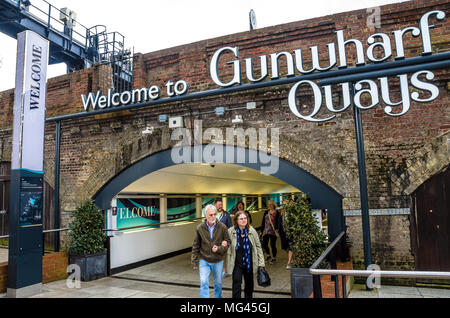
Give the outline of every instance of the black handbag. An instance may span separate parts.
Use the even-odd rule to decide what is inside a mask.
[[[259,286],[263,287],[267,287],[271,285],[271,280],[268,273],[267,272],[264,267],[258,267],[257,274],[257,282]]]

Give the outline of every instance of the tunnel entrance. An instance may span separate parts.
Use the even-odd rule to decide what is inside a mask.
[[[154,260],[188,251],[192,244],[193,234],[197,225],[201,220],[201,207],[218,196],[225,197],[225,210],[232,210],[233,204],[240,200],[245,201],[247,207],[252,204],[258,211],[263,208],[264,201],[271,199],[281,202],[282,196],[301,191],[310,197],[313,210],[326,210],[328,235],[331,241],[346,228],[342,210],[342,196],[329,186],[303,169],[283,159],[275,158],[278,162],[278,169],[271,175],[261,172],[262,161],[250,162],[249,158],[261,158],[258,151],[244,148],[226,146],[223,162],[196,162],[181,164],[175,164],[172,159],[172,150],[163,151],[147,157],[123,170],[107,183],[94,197],[96,204],[107,212],[109,228],[126,230],[110,232],[110,267],[112,274],[148,263],[149,260]],[[226,151],[245,151],[245,161],[237,164],[227,164],[225,158]],[[253,227],[258,227],[259,213],[254,213]],[[148,226],[136,228],[136,220],[147,222]],[[117,223],[118,219],[124,219],[132,222]],[[163,210],[168,212],[159,214]]]

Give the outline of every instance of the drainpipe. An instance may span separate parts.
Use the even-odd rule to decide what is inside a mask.
[[[59,202],[60,198],[59,199],[60,176],[60,142],[61,122],[57,120],[56,125],[55,148],[55,162],[54,179],[55,177],[54,186],[54,228],[59,230],[60,226],[60,206]],[[54,252],[58,252],[60,248],[60,231],[55,231],[54,234]]]

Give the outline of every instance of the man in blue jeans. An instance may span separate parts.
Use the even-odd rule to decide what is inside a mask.
[[[214,295],[217,299],[222,297],[222,281],[223,259],[228,247],[231,243],[228,233],[227,227],[216,219],[217,213],[217,208],[213,205],[207,205],[204,210],[204,214],[206,218],[204,222],[198,225],[195,236],[192,248],[192,254],[191,258],[194,270],[199,269],[200,279],[200,298],[209,298],[209,280],[210,274],[212,271],[214,286]]]

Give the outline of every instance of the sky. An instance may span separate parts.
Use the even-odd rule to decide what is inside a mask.
[[[256,13],[257,29],[270,26],[364,8],[374,7],[390,3],[403,2],[399,0],[320,0],[308,1],[302,0],[190,0],[148,1],[140,0],[134,1],[112,0],[48,0],[54,7],[59,8],[67,7],[77,14],[76,21],[89,28],[95,25],[106,25],[108,32],[117,31],[125,36],[125,47],[134,49],[134,52],[146,53],[198,41],[249,30],[249,12],[252,8]],[[15,39],[0,33],[0,91],[13,88],[15,80],[16,52],[17,43]],[[66,68],[64,64],[48,66],[48,78],[65,74]],[[49,8],[43,0],[31,0],[32,4],[40,8]]]

